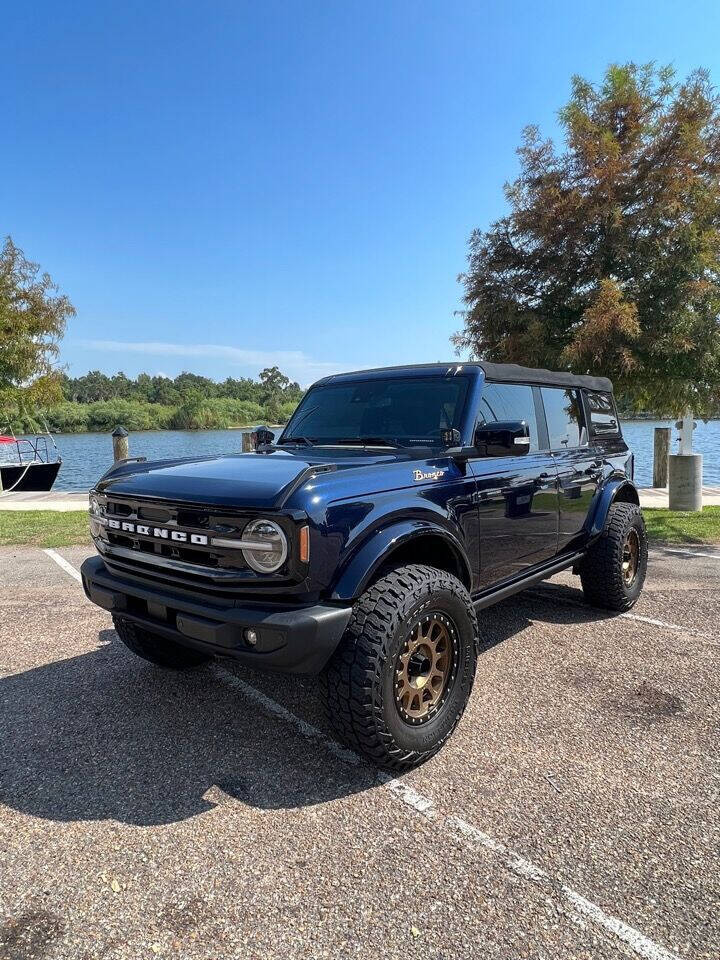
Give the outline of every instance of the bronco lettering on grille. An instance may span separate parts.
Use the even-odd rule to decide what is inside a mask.
[[[128,521],[122,521],[106,517],[105,521],[109,529],[141,536],[181,543],[206,546],[209,544],[209,537],[203,534],[191,533],[182,530],[159,527]]]

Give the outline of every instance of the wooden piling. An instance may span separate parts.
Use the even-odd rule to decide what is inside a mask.
[[[115,462],[129,458],[129,438],[128,431],[118,425],[111,435],[113,447],[113,458]]]
[[[668,461],[670,449],[671,432],[671,428],[665,427],[655,427],[654,432],[653,487],[663,488],[668,486]]]
[[[242,452],[254,452],[256,448],[256,435],[254,431],[248,431],[242,433]]]

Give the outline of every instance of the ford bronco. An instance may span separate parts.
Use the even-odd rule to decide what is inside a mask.
[[[164,668],[193,668],[214,656],[231,657],[254,668],[321,675],[329,716],[339,737],[375,763],[401,771],[433,756],[451,734],[468,703],[480,649],[477,611],[567,568],[578,574],[586,600],[616,612],[632,608],[644,584],[648,543],[633,477],[633,457],[623,438],[609,379],[482,362],[376,369],[327,377],[309,389],[277,441],[269,430],[259,431],[255,452],[200,459],[119,461],[100,479],[90,497],[90,529],[99,554],[82,564],[83,587],[91,600],[111,612],[120,638],[133,653]]]

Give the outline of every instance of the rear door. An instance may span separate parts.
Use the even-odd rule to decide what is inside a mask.
[[[601,454],[591,444],[580,391],[574,388],[542,387],[540,391],[546,420],[549,444],[557,469],[559,485],[559,524],[558,547],[560,552],[582,546],[584,538],[584,526],[594,496],[602,479],[603,461]]]
[[[477,425],[506,420],[523,420],[528,423],[530,438],[530,451],[522,456],[471,459],[470,464],[476,479],[479,516],[480,586],[486,587],[499,581],[523,573],[528,567],[556,555],[558,539],[558,496],[556,470],[552,458],[547,451],[543,420],[538,415],[539,393],[530,385],[486,382],[483,387],[477,418]]]

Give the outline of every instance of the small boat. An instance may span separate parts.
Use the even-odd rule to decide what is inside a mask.
[[[50,491],[58,474],[62,461],[53,439],[49,433],[32,437],[16,437],[11,428],[8,434],[0,434],[0,496],[8,492]],[[52,446],[51,451],[48,440]]]

